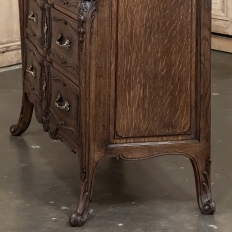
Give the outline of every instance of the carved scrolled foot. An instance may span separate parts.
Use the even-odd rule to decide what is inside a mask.
[[[14,134],[15,136],[15,134],[17,130],[17,124],[13,124],[12,126],[11,124],[10,131],[13,136]]]
[[[92,188],[91,183],[89,187],[89,184],[87,178],[83,183],[81,188],[81,192],[79,204],[76,211],[70,216],[69,221],[70,225],[74,227],[81,226],[85,223],[89,214],[90,200],[91,189],[88,188]]]
[[[199,161],[192,160],[192,164],[194,169],[196,183],[197,191],[198,204],[200,209],[203,214],[209,215],[214,214],[214,213],[216,210],[216,206],[212,199],[211,188],[210,172],[211,162],[209,158],[205,161],[205,165],[204,165]]]
[[[205,203],[204,203],[201,209],[201,212],[204,214],[209,215],[214,214],[216,210],[216,206],[214,202],[213,203],[212,199],[210,199]]]
[[[13,124],[10,128],[10,133],[15,136],[17,136],[21,134],[26,131],[26,130],[30,124],[32,116],[33,110],[33,105],[29,100],[26,94],[26,92],[23,97],[22,102],[21,110],[19,119],[17,124]]]
[[[87,219],[88,214],[88,212],[86,216],[80,214],[77,212],[75,212],[70,216],[69,221],[70,225],[73,227],[77,227],[81,226],[85,223]]]

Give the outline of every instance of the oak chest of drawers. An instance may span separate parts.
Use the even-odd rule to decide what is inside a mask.
[[[111,156],[128,160],[138,160],[163,155],[184,155],[191,159],[196,179],[197,197],[200,210],[206,214],[213,214],[216,209],[211,197],[210,170],[210,24],[211,0],[143,0],[19,0],[21,27],[23,66],[23,98],[21,112],[18,123],[10,128],[12,135],[20,135],[28,128],[34,107],[37,119],[51,138],[62,140],[80,159],[81,193],[77,211],[70,216],[70,224],[74,226],[82,225],[86,221],[92,196],[94,174],[97,166],[102,159]]]

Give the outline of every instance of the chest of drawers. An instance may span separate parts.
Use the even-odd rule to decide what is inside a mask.
[[[201,211],[206,214],[213,214],[216,209],[211,197],[210,170],[210,23],[211,0],[174,0],[170,1],[158,0],[59,0],[19,0],[22,44],[23,68],[23,97],[20,117],[17,124],[11,126],[10,130],[13,135],[20,135],[28,128],[34,108],[36,117],[51,138],[63,141],[80,159],[81,192],[79,204],[76,211],[70,216],[70,225],[79,227],[86,221],[92,196],[94,175],[97,166],[102,159],[109,157],[115,157],[127,160],[138,160],[163,155],[185,155],[191,160],[195,174],[198,204]]]

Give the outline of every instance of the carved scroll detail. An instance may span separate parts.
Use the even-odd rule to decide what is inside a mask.
[[[211,214],[215,212],[215,205],[213,201],[212,200],[211,190],[210,183],[210,172],[211,162],[210,158],[206,161],[205,170],[203,173],[204,179],[205,177],[205,182],[202,183],[204,192],[205,192],[206,198],[206,199],[203,203],[202,201],[203,207],[203,213],[207,214]]]
[[[61,140],[62,138],[59,134],[59,129],[57,126],[54,130],[50,130],[49,133],[50,138],[53,139],[57,140]]]
[[[70,22],[69,22],[62,18],[58,18],[54,17],[51,19],[56,22],[60,22],[59,21],[63,22],[64,25],[69,25],[72,30],[76,33],[77,33],[77,32],[76,28],[73,27]]]
[[[68,0],[60,0],[63,4],[64,5],[67,7],[73,7],[77,8],[78,4],[79,3],[69,3]]]
[[[75,213],[72,214],[69,219],[69,222],[71,226],[82,226],[85,222],[88,216],[90,203],[90,195],[88,189],[88,179],[84,178],[82,182],[80,197],[79,204]]]
[[[79,40],[81,51],[83,46],[82,44],[84,43],[84,36],[86,32],[87,28],[86,27],[86,22],[89,21],[90,25],[90,33],[92,33],[93,29],[93,24],[95,16],[95,12],[97,11],[98,7],[98,0],[93,0],[89,1],[81,0],[81,3],[79,9],[79,16],[78,20],[80,24],[79,27]]]
[[[60,0],[63,4],[64,5],[68,5],[70,3],[66,0]]]

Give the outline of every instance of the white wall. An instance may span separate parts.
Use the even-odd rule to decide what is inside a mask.
[[[0,3],[0,57],[0,68],[3,67],[19,63],[21,63],[20,38],[19,16],[18,7],[18,0],[1,0]]]

